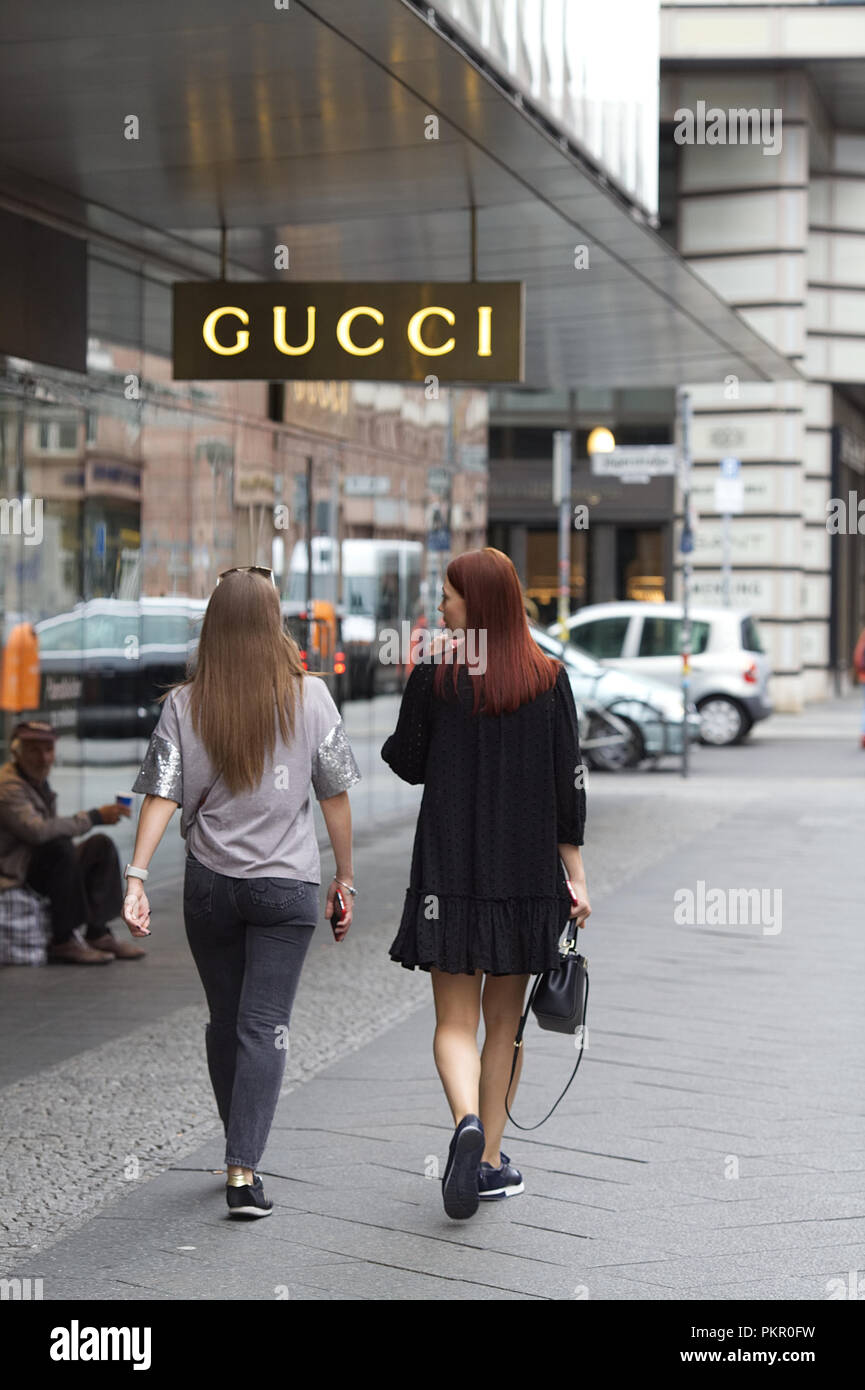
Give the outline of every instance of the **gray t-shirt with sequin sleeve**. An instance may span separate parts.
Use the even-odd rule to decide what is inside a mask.
[[[336,795],[355,784],[361,776],[338,711],[325,682],[309,674],[303,679],[303,701],[295,706],[295,735],[290,745],[283,742],[275,710],[275,745],[272,759],[267,759],[262,781],[253,792],[231,794],[193,729],[189,706],[191,691],[187,685],[174,691],[166,699],[132,790],[175,800],[181,808],[180,830],[189,851],[202,863],[221,874],[239,878],[278,877],[321,883],[321,869],[310,790],[320,801]],[[202,795],[207,791],[206,800],[195,815]]]

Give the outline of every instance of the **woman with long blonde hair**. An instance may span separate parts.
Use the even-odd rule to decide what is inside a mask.
[[[144,794],[132,863],[128,867],[124,918],[134,938],[149,935],[150,909],[143,885],[150,861],[177,806],[187,849],[183,902],[186,933],[209,1005],[206,1045],[209,1072],[226,1139],[227,1201],[230,1216],[261,1217],[273,1210],[256,1170],[267,1142],[283,1078],[290,1016],[303,962],[318,915],[321,870],[310,791],[319,799],[335,857],[336,873],[328,888],[325,915],[331,918],[338,892],[346,907],[333,931],[339,942],[351,926],[353,887],[351,819],[347,789],[361,778],[339,714],[324,680],[305,672],[296,643],[283,630],[279,596],[269,569],[247,567],[226,571],[217,582],[204,615],[194,675],[169,691],[133,790]]]
[[[404,691],[395,732],[382,747],[382,757],[401,779],[424,786],[402,919],[389,955],[406,968],[427,970],[431,974],[436,1016],[434,1058],[456,1126],[442,1180],[444,1211],[456,1220],[474,1215],[481,1200],[506,1198],[524,1191],[522,1175],[500,1148],[506,1119],[505,1098],[513,1096],[522,1065],[522,1047],[512,1088],[507,1093],[515,1039],[529,977],[559,964],[559,940],[571,916],[582,929],[590,913],[581,849],[585,820],[585,796],[575,703],[564,664],[547,657],[530,635],[518,574],[506,554],[489,547],[460,555],[447,566],[440,606],[447,639],[416,663]],[[486,1038],[479,1056],[476,1039],[482,1010]],[[559,859],[578,898],[573,907]]]

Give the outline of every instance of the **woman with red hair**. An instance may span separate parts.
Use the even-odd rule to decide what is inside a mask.
[[[559,942],[570,915],[583,927],[590,913],[581,853],[585,820],[584,769],[580,754],[576,708],[564,664],[546,656],[530,635],[518,574],[507,555],[489,546],[454,558],[447,567],[439,609],[449,634],[416,663],[404,691],[395,732],[382,746],[382,757],[402,780],[424,786],[403,913],[389,955],[406,968],[427,970],[431,975],[436,1015],[434,1058],[456,1126],[443,1179],[445,1213],[457,1219],[473,1216],[481,1199],[499,1199],[524,1191],[522,1176],[500,1149],[515,1036],[529,977],[559,964]],[[558,858],[564,863],[579,903],[572,907]],[[477,1035],[482,1010],[485,1024],[484,1050],[478,1054]],[[521,1074],[522,1048],[510,1097]]]

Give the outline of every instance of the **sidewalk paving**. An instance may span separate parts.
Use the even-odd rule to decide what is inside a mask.
[[[226,1220],[221,1138],[213,1133],[173,1167],[105,1206],[85,1226],[13,1267],[17,1277],[43,1277],[45,1299],[615,1299],[827,1299],[830,1281],[865,1269],[865,1120],[863,1114],[861,847],[865,786],[855,751],[827,741],[801,774],[794,737],[750,749],[746,776],[712,774],[727,750],[698,750],[694,776],[596,777],[590,789],[587,857],[595,913],[583,940],[591,975],[589,1046],[572,1090],[551,1121],[530,1135],[507,1129],[504,1147],[525,1174],[526,1194],[481,1208],[469,1222],[447,1219],[434,1173],[443,1169],[452,1126],[431,1056],[433,1009],[421,998],[429,983],[383,960],[377,978],[411,980],[414,1012],[283,1096],[262,1167],[276,1212],[254,1225]],[[780,931],[773,925],[679,925],[674,919],[675,894],[702,881],[708,887],[782,889]],[[541,1033],[532,1023],[515,1117],[528,1124],[543,1115],[569,1073],[574,1054],[570,1039]],[[391,888],[404,878],[413,827],[405,826],[368,854],[397,869]],[[343,1014],[353,1009],[352,988],[342,978],[337,1002]],[[377,948],[392,931],[392,919],[376,927]],[[849,729],[855,713],[848,700],[839,712]]]

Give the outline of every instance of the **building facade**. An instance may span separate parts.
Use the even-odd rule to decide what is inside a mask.
[[[311,532],[340,539],[425,542],[425,606],[434,613],[447,557],[489,542],[512,554],[540,612],[548,608],[554,515],[549,494],[552,429],[570,428],[575,438],[573,504],[588,507],[590,526],[572,533],[572,600],[669,594],[674,574],[674,495],[666,480],[631,487],[592,475],[584,445],[589,428],[607,424],[621,443],[667,443],[674,435],[673,391],[693,366],[703,382],[733,375],[771,395],[799,389],[786,340],[771,344],[654,229],[664,214],[664,183],[658,184],[658,0],[538,0],[355,0],[343,7],[321,0],[241,17],[200,5],[195,24],[181,24],[168,0],[125,9],[125,24],[107,33],[98,7],[79,6],[72,31],[59,0],[16,15],[16,69],[0,87],[5,157],[0,181],[0,577],[6,649],[14,629],[36,623],[53,667],[35,703],[8,695],[4,714],[55,713],[65,729],[99,721],[105,677],[134,714],[143,667],[166,642],[178,653],[220,570],[237,563],[269,563],[284,589],[296,543]],[[521,368],[496,390],[413,370],[408,381],[175,381],[172,372],[172,286],[179,281],[275,282],[309,284],[517,282],[522,286]],[[120,751],[84,734],[65,760],[90,772]],[[105,70],[135,88],[138,114],[120,117]],[[173,638],[153,641],[147,618],[175,606]],[[838,445],[844,468],[856,470],[855,410]],[[79,786],[76,804],[94,804],[96,794]],[[134,765],[140,739],[122,753]],[[214,90],[226,94],[212,118]],[[161,63],[170,40],[171,73]]]
[[[553,502],[553,432],[570,431],[572,442],[570,601],[572,609],[619,598],[658,600],[672,595],[674,531],[672,478],[660,477],[633,484],[594,474],[586,443],[592,428],[607,428],[620,445],[668,444],[673,440],[676,395],[670,390],[583,388],[568,392],[496,391],[490,398],[490,541],[512,557],[540,621],[551,623],[557,616],[558,576],[558,514]]]
[[[727,379],[694,384],[694,493],[699,520],[693,557],[695,594],[706,601],[718,599],[722,519],[714,511],[713,486],[721,456],[739,457],[744,478],[745,511],[732,519],[733,602],[753,607],[772,646],[775,700],[790,709],[846,686],[852,648],[865,621],[865,524],[854,514],[865,488],[865,5],[752,3],[707,6],[664,0],[661,13],[661,212],[663,233],[706,282],[797,366],[802,380],[763,385]]]

